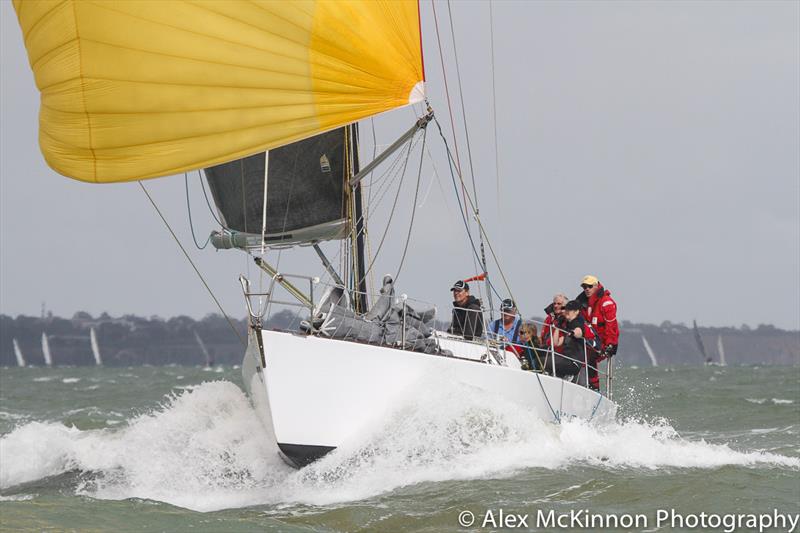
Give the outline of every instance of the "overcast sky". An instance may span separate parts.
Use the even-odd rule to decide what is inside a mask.
[[[470,142],[482,216],[517,301],[526,316],[539,314],[554,292],[578,293],[581,276],[595,273],[618,300],[620,318],[638,322],[697,322],[710,326],[772,323],[783,328],[800,329],[800,2],[598,2],[497,2],[493,3],[498,160],[495,165],[489,3],[459,2],[452,5]],[[78,311],[201,317],[217,309],[136,184],[88,185],[59,176],[45,165],[37,145],[38,97],[11,2],[3,1],[0,143],[0,313],[38,315],[43,301],[56,315],[69,316]],[[475,273],[438,134],[431,127],[427,139],[435,166],[426,160],[411,243],[398,290],[447,308],[451,281]],[[237,276],[256,272],[240,252],[195,251],[187,219],[183,176],[150,181],[146,184],[228,312],[241,318],[245,313]],[[450,125],[431,5],[422,2],[425,63],[430,101],[447,131]],[[396,272],[410,218],[417,167],[410,165],[396,216],[375,273]],[[463,166],[468,167],[446,2],[436,3]],[[406,108],[374,119],[379,144],[390,143],[414,121],[412,112]],[[194,176],[190,183],[195,228],[203,241],[214,225]],[[283,251],[280,270],[319,274],[322,270],[312,253]],[[383,200],[372,220],[372,250],[381,236],[389,202]],[[372,154],[370,120],[362,124],[362,154]]]

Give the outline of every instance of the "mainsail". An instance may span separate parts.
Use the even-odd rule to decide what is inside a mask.
[[[18,367],[26,367],[26,362],[23,355],[16,338],[13,338],[13,348],[15,355]]]
[[[717,340],[717,347],[720,359],[719,362],[721,366],[727,366],[725,353],[722,338],[720,333]]]
[[[707,353],[698,328],[696,320],[693,320],[693,331],[696,343],[699,350],[703,359],[704,363],[709,363],[712,361],[710,357],[708,357]]]
[[[308,138],[383,112],[423,100],[423,70],[418,1],[412,0],[369,0],[305,1],[161,0],[157,2],[55,0],[47,2],[13,0],[41,97],[40,146],[49,165],[61,174],[84,181],[111,182],[145,179],[213,166]]]
[[[92,327],[90,330],[90,342],[93,355],[97,366],[102,366],[102,359],[99,348],[99,345],[96,334],[95,329]]]
[[[642,334],[642,341],[647,354],[650,359],[653,366],[657,368],[658,364],[655,354],[645,336]]]
[[[265,243],[270,244],[283,244],[318,241],[342,238],[347,232],[346,203],[345,128],[338,129],[260,154],[205,169],[205,173],[222,222],[227,229],[241,234],[228,243],[214,242],[217,247],[243,246],[260,246],[263,223],[266,223]],[[265,173],[268,191],[265,222],[263,209]]]
[[[43,356],[46,366],[50,367],[53,363],[52,357],[50,349],[49,340],[45,332],[43,332],[42,335],[41,340]]]

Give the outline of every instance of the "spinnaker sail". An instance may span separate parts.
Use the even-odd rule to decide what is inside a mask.
[[[418,1],[414,0],[309,0],[305,1],[163,0],[156,2],[54,0],[45,3],[13,0],[40,95],[40,146],[48,164],[63,175],[89,182],[118,182],[156,177],[217,165],[313,136],[398,107],[421,101],[425,97]]]

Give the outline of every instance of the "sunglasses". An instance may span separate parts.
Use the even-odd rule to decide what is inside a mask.
[[[455,294],[463,293],[464,291],[464,289],[454,289],[451,291]]]
[[[589,289],[595,286],[593,285],[583,284],[580,286],[584,289]]]

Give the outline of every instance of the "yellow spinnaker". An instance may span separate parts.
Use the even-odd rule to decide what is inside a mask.
[[[117,182],[162,176],[221,163],[279,146],[422,99],[423,72],[418,3],[414,0],[103,0],[13,0],[37,85],[41,92],[40,145],[48,164],[61,174],[84,181]]]

